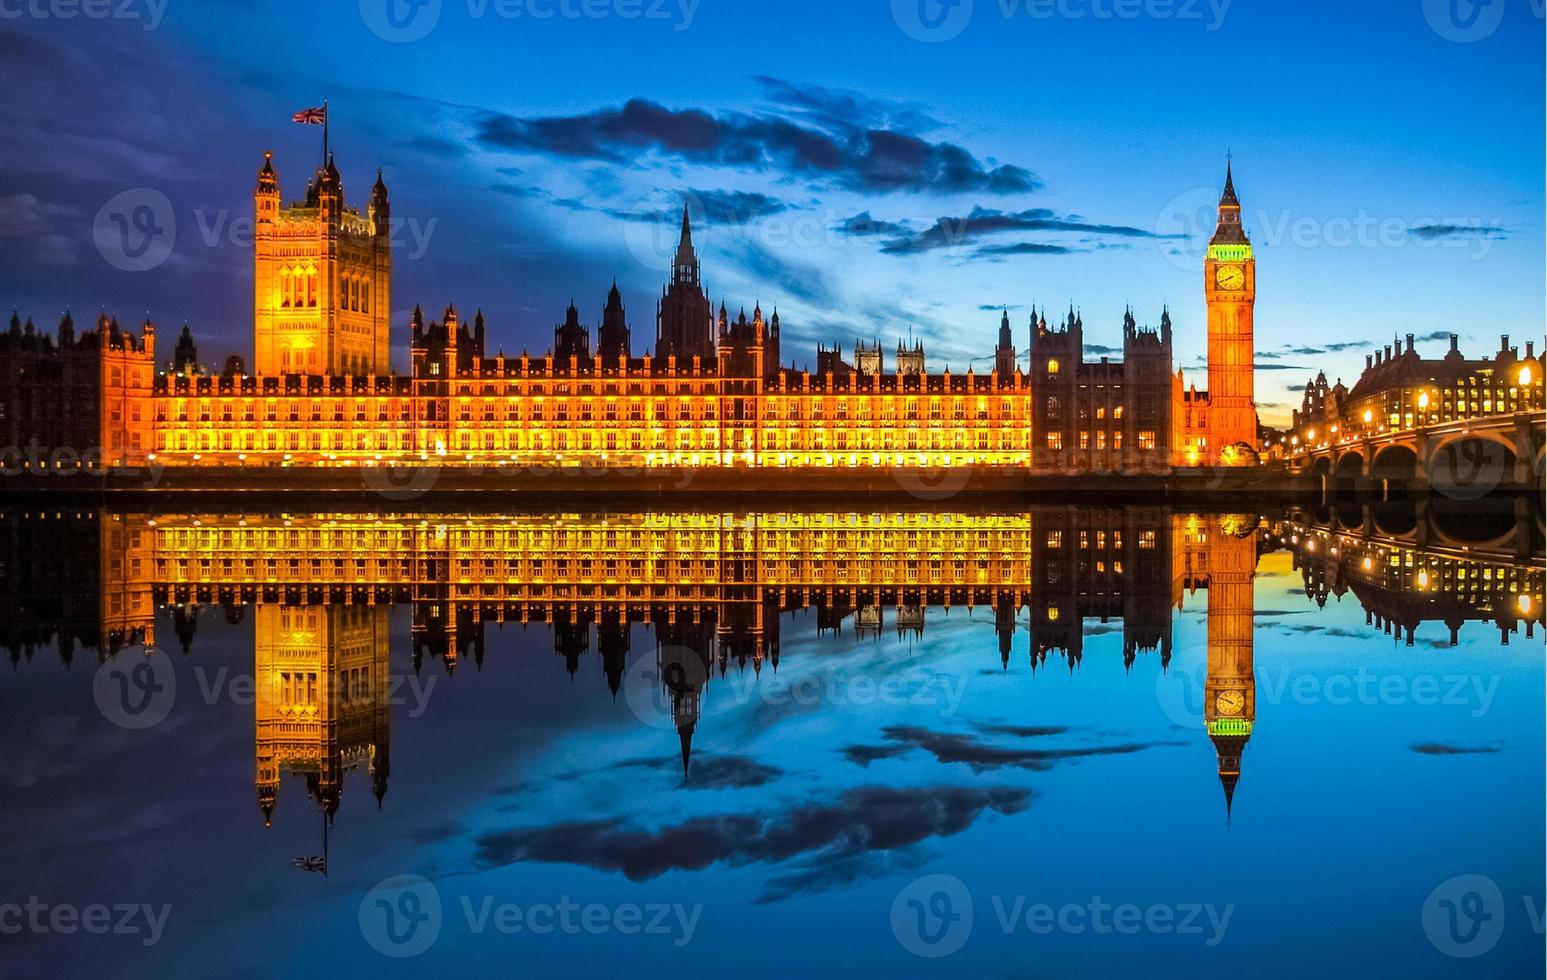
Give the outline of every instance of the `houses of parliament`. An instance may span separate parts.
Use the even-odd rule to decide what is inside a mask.
[[[346,206],[342,179],[331,157],[312,177],[301,200],[282,204],[279,171],[266,153],[254,187],[254,336],[251,368],[233,356],[219,372],[201,367],[194,336],[185,326],[168,358],[154,322],[129,330],[107,315],[81,334],[67,314],[54,337],[14,317],[0,337],[0,445],[100,452],[105,466],[233,467],[409,465],[790,468],[994,467],[1051,473],[1168,472],[1171,468],[1255,462],[1259,444],[1253,385],[1254,256],[1229,168],[1205,265],[1208,385],[1202,392],[1173,371],[1173,322],[1166,310],[1155,329],[1141,327],[1131,310],[1122,319],[1122,359],[1085,360],[1084,317],[1073,308],[1063,317],[1033,308],[1024,368],[1007,311],[1000,321],[992,371],[931,371],[923,344],[857,343],[848,358],[839,347],[819,347],[814,370],[785,366],[779,314],[711,307],[686,210],[668,281],[657,303],[653,347],[637,352],[623,299],[614,283],[593,336],[572,303],[544,356],[491,354],[485,317],[448,307],[437,317],[414,308],[408,327],[410,373],[391,372],[391,201],[379,173],[364,211]]]

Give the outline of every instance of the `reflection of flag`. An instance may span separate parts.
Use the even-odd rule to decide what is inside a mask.
[[[327,122],[327,106],[305,109],[293,114],[292,121],[301,124],[312,124],[321,125]]]
[[[293,860],[293,866],[309,872],[322,873],[326,874],[326,862],[324,857],[320,855],[315,855],[307,857],[298,857]]]

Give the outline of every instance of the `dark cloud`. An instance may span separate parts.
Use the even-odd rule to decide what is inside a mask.
[[[896,129],[914,132],[928,132],[942,128],[943,124],[917,105],[880,99],[861,93],[800,84],[766,76],[756,76],[754,80],[764,87],[764,96],[771,102],[806,118],[823,129]]]
[[[974,257],[987,258],[1021,255],[1065,255],[1086,250],[1067,246],[1046,243],[1030,242],[1019,242],[1012,244],[980,247],[973,253]]]
[[[1083,349],[1086,356],[1108,356],[1117,355],[1123,353],[1122,349],[1103,345],[1093,344],[1085,344]]]
[[[964,764],[975,772],[1004,768],[1047,771],[1055,762],[1087,757],[1130,754],[1167,743],[1134,743],[1081,748],[1031,749],[993,745],[966,734],[937,732],[914,726],[899,725],[885,727],[881,733],[892,744],[877,746],[852,746],[845,750],[846,757],[863,765],[866,759],[887,758],[914,749],[925,751],[942,764]]]
[[[787,211],[790,207],[787,203],[767,195],[755,192],[693,189],[689,191],[685,199],[694,222],[707,225],[738,224]],[[653,221],[660,220],[681,221],[681,204],[657,213],[632,213],[625,216],[635,220]]]
[[[985,164],[964,148],[947,142],[931,142],[909,131],[852,125],[828,113],[819,122],[806,115],[797,121],[776,114],[716,113],[700,109],[674,110],[637,97],[620,108],[603,108],[581,115],[527,118],[480,110],[472,118],[478,142],[491,149],[637,165],[643,152],[701,165],[772,171],[861,193],[915,192],[936,193],[976,192],[1002,194],[1034,191],[1042,185],[1031,173],[1017,166]]]
[[[1501,751],[1497,746],[1485,745],[1464,746],[1446,743],[1428,742],[1411,745],[1411,751],[1420,754],[1435,756],[1469,755],[1476,754],[1492,754]]]
[[[1506,229],[1497,225],[1475,224],[1434,224],[1417,226],[1412,229],[1412,234],[1417,238],[1428,241],[1476,237],[1501,240],[1507,237]]]
[[[459,831],[459,824],[454,820],[448,818],[425,825],[411,832],[409,836],[413,841],[423,844],[432,844],[447,840],[457,835]]]
[[[1008,815],[1025,810],[1032,794],[1024,788],[943,786],[902,788],[870,786],[847,790],[831,802],[808,803],[777,812],[700,816],[652,830],[630,826],[622,818],[568,822],[485,833],[476,839],[476,859],[483,868],[523,861],[570,864],[620,873],[637,882],[675,870],[700,870],[719,863],[737,866],[798,862],[788,878],[765,892],[764,901],[833,881],[812,873],[821,864],[849,862],[839,878],[864,872],[865,856],[893,854],[932,838],[957,835],[990,811]]]
[[[883,244],[882,253],[900,255],[949,248],[974,243],[985,236],[1004,233],[1033,231],[1059,233],[1079,233],[1122,238],[1171,238],[1130,226],[1088,223],[1072,216],[1060,216],[1045,207],[1012,212],[974,207],[968,215],[961,217],[941,217],[930,227],[916,234],[891,240]],[[1021,243],[1032,247],[1038,243]]]
[[[688,789],[736,789],[761,787],[784,775],[783,770],[740,755],[719,756],[695,756],[689,772],[681,782]],[[680,761],[674,757],[664,758],[645,758],[629,760],[617,764],[617,768],[645,768],[676,773],[680,772]]]
[[[873,218],[870,212],[866,210],[841,221],[834,230],[842,234],[859,237],[908,234],[912,230],[904,223],[881,220]]]
[[[873,762],[896,757],[909,751],[910,746],[902,745],[875,745],[857,744],[848,746],[841,750],[841,754],[851,762],[866,768]],[[998,670],[990,672],[997,674]]]
[[[1065,734],[1070,730],[1064,726],[1022,726],[1002,724],[985,724],[977,726],[980,733],[992,735],[1003,735],[1021,738],[1036,738]]]

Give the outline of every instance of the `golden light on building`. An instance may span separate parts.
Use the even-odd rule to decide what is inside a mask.
[[[157,361],[153,323],[137,337],[103,321],[101,342],[80,346],[81,364],[97,373],[90,398],[101,406],[100,442],[111,464],[198,468],[360,468],[440,466],[499,472],[516,468],[852,469],[922,467],[1017,468],[1039,472],[1162,473],[1175,466],[1255,464],[1260,459],[1253,375],[1255,259],[1229,172],[1205,269],[1209,390],[1187,387],[1173,367],[1171,314],[1163,310],[1157,330],[1140,326],[1130,309],[1124,315],[1122,359],[1085,360],[1084,319],[1074,308],[1061,324],[1033,310],[1027,368],[1023,371],[1005,312],[991,371],[928,371],[923,341],[899,344],[893,364],[884,364],[879,343],[857,342],[851,359],[837,348],[819,347],[814,370],[784,365],[779,314],[714,312],[701,284],[687,213],[649,353],[634,355],[626,315],[617,287],[610,292],[594,340],[572,305],[547,354],[489,355],[483,314],[464,319],[451,306],[435,321],[416,308],[408,325],[409,371],[390,371],[391,211],[380,173],[362,209],[346,207],[343,181],[330,156],[313,177],[302,200],[284,203],[273,157],[265,154],[254,189],[254,362],[216,374],[200,368],[190,335],[179,341],[176,364]]]

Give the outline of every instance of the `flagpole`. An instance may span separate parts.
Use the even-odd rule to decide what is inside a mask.
[[[324,125],[324,144],[323,148],[324,152],[323,166],[326,167],[329,159],[329,125],[330,123],[328,105],[328,100],[325,98],[323,107]]]

